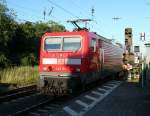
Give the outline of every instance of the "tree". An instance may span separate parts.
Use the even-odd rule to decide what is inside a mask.
[[[65,27],[62,25],[53,21],[50,21],[46,23],[40,22],[33,23],[28,21],[23,23],[19,23],[15,21],[15,14],[4,5],[5,4],[0,3],[0,65],[1,67],[5,67],[9,65],[37,65],[39,62],[39,58],[40,40],[41,36],[46,32],[57,32],[66,31]]]
[[[65,27],[62,25],[58,23],[53,21],[49,21],[48,24],[51,29],[51,32],[61,32],[66,31]]]
[[[9,49],[7,49],[9,41],[11,41],[11,40],[15,33],[15,29],[17,24],[13,19],[14,16],[12,14],[9,9],[7,9],[5,5],[3,5],[0,1],[0,63],[1,67],[3,67],[7,66],[10,62],[9,58],[8,60]]]

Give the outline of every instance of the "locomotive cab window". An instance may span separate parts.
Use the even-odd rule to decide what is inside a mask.
[[[96,52],[96,41],[93,37],[91,41],[90,47],[93,52]]]
[[[48,37],[50,38],[46,38],[44,44],[44,50],[48,51],[49,50],[60,50],[61,49],[61,45],[62,41],[61,43],[62,39],[57,37],[55,38]]]
[[[63,43],[63,50],[66,51],[70,50],[75,51],[79,50],[81,46],[81,38],[77,37],[65,37]]]
[[[52,51],[56,50],[57,52],[57,50],[68,51],[76,51],[80,49],[81,47],[81,38],[79,37],[47,37],[44,42],[44,50],[48,51]]]

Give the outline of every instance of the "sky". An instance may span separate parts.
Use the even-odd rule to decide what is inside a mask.
[[[110,39],[115,39],[115,41],[119,42],[123,44],[124,44],[124,38],[125,40],[124,32],[125,28],[132,28],[133,36],[133,46],[136,46],[140,44],[140,34],[141,32],[145,32],[145,43],[150,43],[150,12],[149,14],[150,8],[150,0],[6,0],[6,4],[9,9],[13,9],[17,16],[16,20],[20,22],[27,21],[35,22],[37,21],[41,21],[45,22],[51,20],[52,20],[64,25],[67,29],[71,31],[74,27],[69,23],[67,23],[67,20],[74,20],[79,18],[82,19],[88,19],[93,18],[94,21],[89,22],[87,26],[91,29],[89,30],[92,31],[99,33],[98,34]],[[93,16],[92,18],[92,13],[91,11],[92,7],[94,10]],[[121,19],[116,20],[112,19],[118,17]],[[43,13],[45,10],[45,20]]]

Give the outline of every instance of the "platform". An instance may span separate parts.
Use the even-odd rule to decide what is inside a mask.
[[[93,108],[89,111],[87,113],[85,116],[150,116],[150,80],[148,81],[147,81],[145,86],[142,89],[138,81],[128,81],[124,82],[110,94],[99,103]]]

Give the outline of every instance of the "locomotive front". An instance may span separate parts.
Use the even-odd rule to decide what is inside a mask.
[[[80,74],[82,71],[82,64],[83,66],[82,58],[83,58],[86,51],[86,45],[85,47],[86,41],[86,32],[59,32],[55,33],[45,33],[42,38],[41,40],[40,57],[40,79],[38,84],[38,88],[45,94],[57,94],[61,95],[70,92],[80,85]]]

